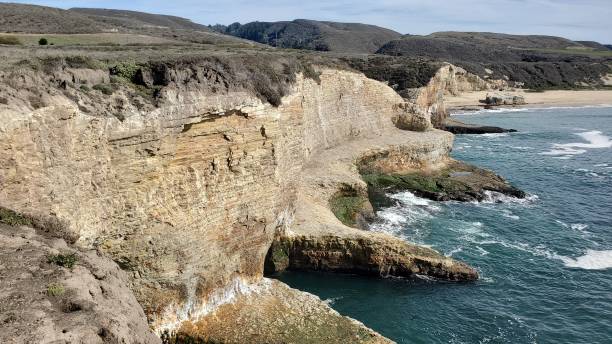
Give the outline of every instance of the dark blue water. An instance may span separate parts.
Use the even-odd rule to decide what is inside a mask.
[[[310,273],[287,273],[280,278],[293,287],[311,292],[328,301],[333,308],[362,322],[399,343],[612,343],[612,141],[612,108],[577,108],[528,110],[457,116],[462,121],[519,129],[518,133],[495,135],[458,136],[455,141],[453,157],[494,170],[531,195],[528,200],[503,199],[505,203],[496,203],[497,196],[492,194],[492,202],[475,204],[437,203],[417,198],[408,193],[393,195],[399,205],[379,212],[382,221],[371,229],[392,233],[411,241],[427,245],[477,268],[482,276],[477,283],[447,283],[424,280],[378,279],[353,276]]]

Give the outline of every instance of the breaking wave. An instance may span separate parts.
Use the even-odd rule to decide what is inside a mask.
[[[439,211],[441,208],[429,200],[415,196],[413,193],[407,191],[388,195],[388,197],[397,201],[395,205],[381,210],[377,212],[378,220],[370,225],[370,230],[374,231],[383,232],[406,239],[405,230],[406,226],[413,224],[421,220],[431,218],[435,212]],[[418,229],[416,229],[417,233],[414,233],[419,236]]]
[[[499,108],[497,109],[482,109],[470,111],[466,111],[454,113],[450,114],[453,116],[468,116],[472,115],[491,114],[502,113],[521,112],[525,112],[531,110],[528,108]]]
[[[527,205],[536,202],[539,198],[536,194],[528,195],[524,198],[519,198],[492,191],[484,191],[485,199],[480,202],[483,203],[513,203]]]
[[[560,257],[564,263],[566,267],[575,268],[579,268],[589,270],[602,270],[612,268],[612,250],[597,251],[595,250],[587,250],[584,255],[576,258]]]
[[[612,140],[600,131],[589,131],[574,134],[581,137],[588,143],[583,142],[560,144],[556,143],[552,145],[553,149],[539,154],[546,155],[568,157],[586,153],[588,149],[605,148],[612,148]]]

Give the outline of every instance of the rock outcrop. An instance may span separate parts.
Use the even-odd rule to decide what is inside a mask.
[[[522,105],[526,104],[525,98],[521,95],[503,94],[487,94],[485,99],[480,101],[484,104],[488,106],[499,106],[508,105],[512,106],[517,105]]]
[[[114,262],[95,251],[76,249],[61,239],[45,237],[29,226],[9,226],[0,222],[0,343],[113,343],[152,344],[161,342],[148,325],[145,314],[129,287],[129,277]]]
[[[224,343],[230,344],[251,343],[255,344],[276,343],[294,343],[298,344],[319,343],[367,343],[371,344],[394,343],[369,329],[359,322],[339,314],[314,295],[293,289],[278,281],[265,278],[253,286],[253,292],[241,294],[234,302],[221,305],[214,313],[204,317],[196,322],[187,322],[183,324],[176,339],[177,343],[184,342]]]
[[[501,177],[490,171],[455,160],[448,160],[444,166],[431,169],[427,168],[398,173],[382,169],[367,161],[359,167],[370,189],[370,193],[383,196],[387,193],[410,191],[418,196],[438,201],[448,201],[452,200],[468,202],[481,201],[485,200],[491,192],[519,198],[525,198],[526,193],[511,185]]]
[[[475,75],[468,72],[464,69],[450,64],[445,64],[438,70],[434,76],[426,86],[413,91],[410,100],[422,109],[428,109],[431,117],[431,122],[435,127],[440,128],[445,119],[449,118],[449,114],[444,103],[444,97],[448,95],[457,95],[464,92],[506,88],[508,84],[501,80],[485,80]]]
[[[57,72],[2,76],[8,100],[0,105],[0,205],[37,216],[54,217],[66,224],[66,231],[82,249],[96,249],[112,258],[129,274],[133,291],[157,332],[178,330],[183,322],[204,318],[234,295],[240,295],[262,279],[266,254],[275,238],[302,238],[294,242],[313,240],[320,251],[309,256],[330,271],[367,270],[380,275],[410,276],[418,273],[453,280],[477,279],[475,270],[426,248],[422,249],[395,238],[346,227],[329,208],[330,197],[347,185],[363,195],[368,191],[357,170],[356,163],[363,154],[377,154],[379,163],[399,171],[408,167],[437,165],[446,161],[452,142],[452,135],[431,129],[429,101],[409,105],[387,85],[352,72],[322,68],[316,81],[299,75],[278,107],[263,102],[250,91],[227,87],[222,76],[192,65],[165,72],[164,86],[158,90],[157,106],[140,105],[121,83],[109,96],[103,96],[104,86],[82,93],[70,78],[58,77]],[[353,252],[367,252],[362,260],[347,256],[331,259],[340,248],[323,243],[330,238],[341,246],[364,245]],[[104,76],[88,71],[69,71],[81,80],[93,78],[105,85]],[[288,262],[297,266],[297,249]]]

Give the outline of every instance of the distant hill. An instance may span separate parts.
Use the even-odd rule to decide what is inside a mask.
[[[145,28],[164,28],[188,30],[194,30],[211,31],[207,26],[195,23],[188,19],[179,17],[124,10],[107,9],[89,8],[72,8],[68,11],[78,13],[87,16],[97,22],[105,23],[110,26],[119,27],[140,29]]]
[[[111,33],[115,32],[145,35],[192,43],[225,44],[253,46],[255,43],[228,35],[218,33],[203,25],[195,23],[188,19],[179,17],[124,10],[77,8],[67,10],[42,6],[7,3],[0,3],[0,32],[21,33],[60,34],[78,34]]]
[[[407,35],[389,42],[380,48],[376,53],[384,55],[426,58],[454,63],[483,78],[506,79],[522,83],[529,88],[543,89],[548,88],[572,88],[587,85],[597,85],[602,83],[601,78],[611,72],[612,52],[605,50],[603,45],[595,42],[578,42],[559,37],[531,35],[527,36],[490,33],[462,32],[441,32],[425,36],[417,36]]]
[[[612,44],[607,44],[603,46],[607,47],[609,50],[612,50]]]
[[[97,22],[85,16],[62,9],[41,6],[5,3],[0,3],[0,31],[5,32],[38,33],[94,33],[108,31],[113,29],[101,23]]]
[[[377,51],[381,54],[403,56],[422,56],[453,61],[459,60],[478,61],[512,61],[521,60],[526,50],[549,50],[586,51],[598,49],[604,46],[594,42],[582,42],[586,44],[559,37],[534,35],[515,35],[491,33],[461,32],[440,32],[425,36],[417,36],[407,35],[387,43]]]
[[[391,30],[372,25],[353,23],[343,23],[299,19],[291,21],[271,22],[253,22],[245,24],[235,23],[226,27],[218,25],[212,28],[224,33],[277,47],[351,53],[373,53],[386,43],[394,39],[400,38],[401,34]]]
[[[575,41],[580,44],[582,44],[581,45],[595,50],[604,51],[610,50],[611,49],[607,46],[597,42],[593,41]]]

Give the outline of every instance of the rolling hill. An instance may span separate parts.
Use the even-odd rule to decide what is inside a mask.
[[[179,17],[124,10],[77,8],[67,10],[43,6],[6,3],[0,3],[0,32],[11,33],[36,34],[81,34],[110,33],[135,34],[161,38],[168,40],[191,43],[216,44],[225,44],[251,46],[257,44],[246,40],[216,32],[203,25],[195,23],[188,19]],[[154,41],[144,38],[143,42]]]
[[[217,31],[277,47],[348,53],[373,53],[390,40],[400,38],[401,34],[391,30],[376,26],[356,23],[343,23],[299,19],[291,21],[271,22],[253,22],[245,24],[235,23],[228,26],[214,26]]]

